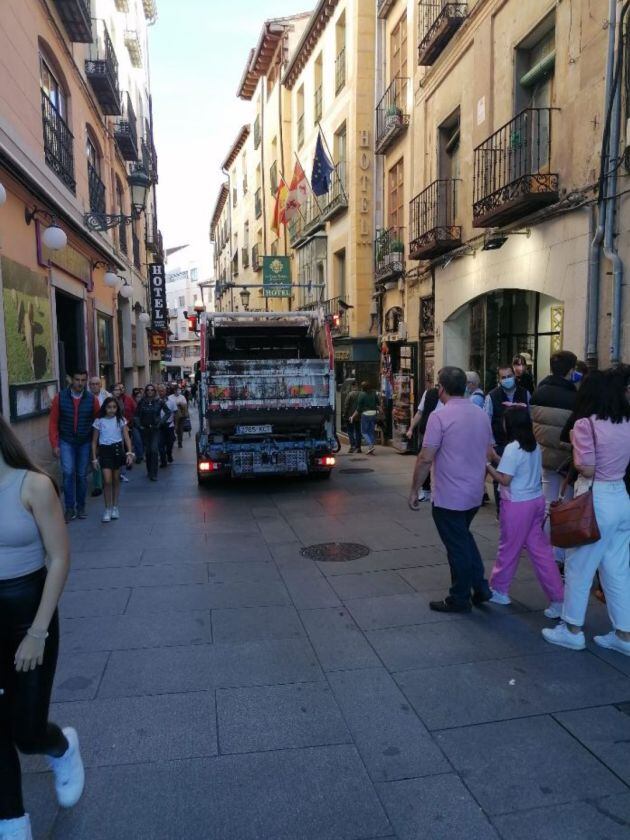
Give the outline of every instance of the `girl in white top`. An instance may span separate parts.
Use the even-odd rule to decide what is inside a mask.
[[[134,458],[127,424],[117,400],[113,397],[109,397],[104,401],[97,418],[93,423],[92,452],[93,466],[102,468],[104,483],[104,494],[105,510],[102,516],[102,522],[106,523],[119,518],[118,498],[120,485],[120,469],[123,463],[132,464]]]
[[[521,551],[526,549],[540,584],[551,602],[544,614],[550,618],[560,618],[564,595],[563,584],[548,536],[543,529],[545,513],[545,501],[542,489],[542,474],[541,453],[534,436],[531,419],[527,408],[517,406],[506,409],[504,420],[508,443],[496,469],[489,462],[486,469],[494,481],[499,482],[501,495],[500,516],[500,537],[497,557],[490,579],[490,584],[493,594],[490,600],[495,604],[510,605],[509,588],[517,569]]]

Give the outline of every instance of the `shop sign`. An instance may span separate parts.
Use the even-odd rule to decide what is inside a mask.
[[[334,357],[335,361],[340,361],[338,362],[347,361],[352,361],[352,353],[351,349],[335,349],[334,353]]]
[[[292,290],[290,258],[285,256],[263,256],[263,292],[265,297],[291,297]]]
[[[150,335],[150,346],[152,351],[156,352],[156,351],[160,352],[166,349],[167,345],[167,335],[166,331],[158,332],[160,331],[153,331]]]
[[[166,303],[164,263],[154,263],[149,265],[149,289],[151,305],[152,319],[152,325],[154,330],[165,330],[167,327],[167,314]]]
[[[36,234],[38,263],[44,267],[55,266],[86,285],[88,291],[92,291],[93,287],[92,274],[92,265],[90,259],[68,243],[62,250],[53,251],[46,247],[42,240],[42,235],[45,228],[36,219]]]
[[[173,353],[172,348],[167,348],[162,351],[161,357],[161,361],[170,363],[173,359]]]

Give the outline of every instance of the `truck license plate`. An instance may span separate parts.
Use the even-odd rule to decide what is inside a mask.
[[[237,435],[253,435],[272,434],[272,425],[263,425],[245,426],[239,425],[236,429]]]

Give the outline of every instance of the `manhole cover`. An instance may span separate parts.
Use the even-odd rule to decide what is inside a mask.
[[[345,468],[343,469],[339,469],[338,472],[344,474],[362,474],[371,473],[375,471],[370,468]]]
[[[300,554],[313,560],[336,562],[347,562],[358,559],[367,555],[370,553],[370,549],[362,544],[350,543],[339,543],[334,542],[330,543],[317,544],[303,548]]]

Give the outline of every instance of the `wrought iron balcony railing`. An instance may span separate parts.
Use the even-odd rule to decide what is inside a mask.
[[[278,189],[278,170],[277,161],[274,161],[270,168],[270,190],[271,194],[275,196]]]
[[[409,79],[402,77],[395,77],[376,107],[376,125],[375,152],[382,155],[396,140],[399,136],[405,132],[409,124],[409,116],[407,112],[407,95]]]
[[[348,305],[339,297],[334,298],[321,301],[315,301],[306,303],[299,308],[303,311],[313,311],[321,309],[324,317],[329,320],[332,337],[341,337],[349,335],[350,329],[348,314]]]
[[[122,115],[116,122],[114,129],[114,134],[117,145],[124,160],[129,161],[136,161],[138,158],[138,148],[137,121],[130,95],[127,91],[123,97]]]
[[[234,277],[238,276],[239,272],[239,267],[238,250],[236,250],[232,257],[231,264],[232,262],[232,276]]]
[[[418,8],[418,64],[426,66],[432,65],[467,17],[468,11],[467,2],[450,2],[450,0],[420,0]]]
[[[461,227],[455,224],[456,218],[458,181],[451,179],[439,179],[432,183],[410,202],[410,232],[409,255],[411,259],[424,260],[433,258],[461,245]]]
[[[255,214],[255,218],[258,219],[262,216],[262,189],[259,187],[256,191],[254,196]]]
[[[257,272],[262,270],[262,260],[260,254],[260,248],[259,244],[255,244],[252,248],[252,267],[253,271]]]
[[[513,221],[531,212],[558,201],[559,195],[558,175],[550,171],[551,157],[551,108],[526,108],[483,142],[474,151],[473,225],[477,227],[488,227]]]
[[[328,192],[318,199],[321,210],[321,221],[327,221],[348,207],[348,198],[345,187],[346,179],[345,175],[346,171],[346,163],[343,161],[337,164],[330,177],[330,186]]]
[[[297,125],[297,145],[299,150],[303,146],[304,142],[304,115],[303,113],[298,116]]]
[[[91,212],[104,214],[106,213],[105,186],[98,172],[89,161],[87,165],[88,171],[89,203]]]
[[[92,22],[97,25],[93,28],[94,38],[88,50],[88,57],[85,62],[85,71],[103,113],[107,115],[121,115],[121,107],[118,76],[118,62],[111,39],[104,21],[99,19]]]
[[[140,240],[134,230],[132,230],[132,238],[133,260],[134,265],[136,269],[141,269],[142,265],[141,261]]]
[[[45,91],[41,89],[41,100],[45,162],[72,193],[75,193],[76,187],[74,169],[73,136],[68,126]]]
[[[260,116],[256,116],[254,124],[254,149],[258,149],[260,145],[261,139]]]
[[[375,281],[380,282],[393,282],[404,275],[405,267],[405,229],[401,227],[392,227],[378,231],[375,240]]]
[[[70,41],[80,43],[92,43],[92,27],[90,5],[89,0],[55,0],[55,4],[60,17],[68,34]]]
[[[159,242],[159,233],[156,215],[150,212],[145,212],[145,243],[147,251],[155,254],[158,250]]]
[[[158,184],[158,174],[157,155],[150,134],[141,140],[141,156],[142,166],[153,184]]]
[[[118,226],[118,241],[120,250],[123,254],[128,255],[127,227],[125,222],[121,221]]]
[[[314,96],[314,120],[315,124],[319,123],[322,117],[323,109],[323,89],[321,84],[315,89]]]
[[[246,246],[242,248],[241,259],[242,265],[244,269],[249,267],[249,248],[250,247]]]
[[[335,63],[335,90],[337,96],[346,84],[346,54],[345,47],[342,47],[337,55]]]

